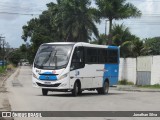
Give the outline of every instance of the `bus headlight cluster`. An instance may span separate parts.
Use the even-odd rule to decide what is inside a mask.
[[[58,79],[60,80],[66,78],[68,75],[68,73],[67,73],[63,75]]]
[[[32,74],[34,78],[38,79],[38,78],[34,73]]]

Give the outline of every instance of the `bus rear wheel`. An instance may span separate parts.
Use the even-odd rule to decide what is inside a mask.
[[[43,89],[42,87],[42,95],[46,96],[48,94],[48,90],[47,89]]]
[[[97,90],[98,94],[108,94],[109,88],[109,83],[106,81],[105,81],[102,88],[98,88]]]

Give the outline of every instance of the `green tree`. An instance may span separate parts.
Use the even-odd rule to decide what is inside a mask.
[[[123,44],[121,43],[124,43],[126,41],[130,41],[131,39],[131,35],[132,37],[130,30],[129,32],[129,28],[122,24],[121,25],[115,24],[114,23],[112,30],[111,35],[112,33],[112,40],[114,45],[119,46]]]
[[[137,37],[134,35],[132,35],[129,41],[126,41],[122,43],[121,48],[121,56],[124,57],[137,57],[141,55],[143,55],[143,50],[144,46],[143,45],[143,41],[142,41]]]
[[[17,66],[20,61],[22,55],[19,49],[17,50],[16,50],[10,53],[9,57],[9,61],[15,65]]]
[[[26,45],[24,44],[23,43],[20,47],[20,51],[24,53],[27,51]]]
[[[141,16],[141,11],[136,8],[137,7],[130,3],[125,2],[127,1],[125,0],[96,0],[96,5],[97,3],[98,8],[101,18],[107,19],[106,18],[109,20],[109,35],[111,35],[112,25],[113,20],[117,20],[124,19],[132,17],[137,17]]]
[[[57,4],[53,3],[51,3],[47,4],[48,10],[43,12],[41,16],[38,18],[33,19],[28,22],[27,25],[23,26],[23,33],[22,38],[26,41],[28,37],[31,37],[31,42],[35,43],[37,45],[35,46],[42,44],[40,43],[55,41],[71,41],[75,42],[82,41],[88,42],[93,32],[95,36],[98,36],[98,31],[96,26],[94,22],[100,22],[97,20],[99,20],[96,15],[96,11],[94,8],[88,7],[92,4],[90,0],[57,0]]]
[[[51,42],[66,42],[64,41],[73,42],[79,42],[81,41],[85,42],[89,42],[92,33],[97,37],[98,35],[98,31],[96,27],[95,22],[99,22],[96,9],[90,7],[92,1],[88,0],[57,0],[57,3],[51,3],[47,4],[48,10],[44,11],[38,18],[31,19],[27,24],[23,26],[23,33],[22,38],[25,42],[26,41],[30,38],[32,53],[35,55],[38,48],[42,43]]]
[[[63,41],[80,42],[80,41],[87,42],[90,40],[90,37],[93,32],[96,37],[98,36],[98,31],[96,26],[94,22],[99,20],[96,15],[96,10],[88,6],[92,5],[90,0],[58,0],[57,3],[56,8],[57,12],[55,14],[55,8],[52,12],[52,9],[50,10],[53,16],[51,17],[52,27],[60,31],[57,33],[61,33]]]
[[[95,38],[94,39],[94,40],[89,43],[94,44],[105,45],[107,40],[108,40],[108,36],[104,34],[100,34],[99,37]]]
[[[31,46],[28,47],[27,58],[30,64],[32,64],[34,60],[35,55],[35,51],[33,46],[29,45]]]
[[[155,37],[153,38],[149,38],[145,40],[144,48],[143,51],[145,52],[144,55],[160,55],[160,37]]]
[[[111,32],[113,36],[112,38],[113,42],[112,44],[118,46],[120,46],[120,52],[122,57],[135,57],[139,56],[143,54],[143,43],[139,38],[134,35],[133,36],[129,30],[129,28],[122,24],[120,25],[115,25],[117,24],[113,25],[113,27],[112,32]]]

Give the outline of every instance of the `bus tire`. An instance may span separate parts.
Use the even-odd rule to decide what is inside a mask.
[[[97,90],[98,94],[108,94],[109,88],[109,82],[107,81],[105,81],[102,88],[98,88]]]
[[[79,89],[78,82],[75,82],[72,92],[73,97],[74,96],[77,96],[79,92]]]
[[[82,94],[82,90],[79,89],[78,94],[79,95],[81,95]]]
[[[42,87],[42,94],[43,96],[47,96],[48,92],[48,90],[47,89],[43,89]]]

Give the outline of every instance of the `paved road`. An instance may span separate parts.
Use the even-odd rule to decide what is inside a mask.
[[[9,90],[8,95],[12,110],[15,111],[156,111],[160,110],[160,93],[158,92],[136,92],[118,91],[114,88],[111,88],[108,95],[98,95],[96,91],[90,92],[85,91],[82,95],[77,97],[72,97],[71,93],[57,92],[49,92],[49,96],[42,96],[41,91],[41,89],[37,89],[32,87],[31,78],[31,68],[28,66],[23,66],[13,74],[8,80],[7,84],[8,92]],[[70,119],[77,120],[82,120],[80,119],[89,120],[119,120],[119,119],[123,120],[127,120],[130,118],[106,118],[102,117],[100,118],[52,118],[54,120],[67,120],[65,119],[72,120]],[[41,118],[43,119],[32,119],[35,120],[51,120],[51,118]],[[152,118],[142,118],[145,120],[152,120]],[[140,118],[138,118],[131,118],[129,119],[136,120]],[[14,120],[22,120],[22,118],[17,118]],[[153,120],[157,119],[158,118],[153,118]],[[142,119],[141,117],[140,120]],[[31,119],[26,119],[29,120]]]

